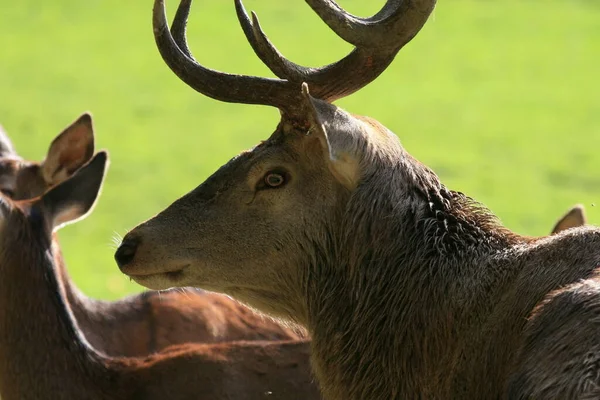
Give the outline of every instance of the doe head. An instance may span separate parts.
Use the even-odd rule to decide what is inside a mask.
[[[15,200],[37,197],[53,186],[62,182],[73,174],[76,170],[89,161],[94,153],[94,135],[91,114],[85,113],[67,127],[51,142],[45,159],[40,162],[28,161],[18,155],[7,134],[0,127],[0,192]]]
[[[49,246],[51,242],[52,233],[67,224],[74,222],[83,218],[91,212],[101,189],[108,163],[108,154],[101,150],[89,162],[59,184],[54,186],[39,197],[23,200],[15,200],[4,194],[0,194],[0,238],[11,243],[6,242],[1,246],[0,253],[7,251],[14,254],[20,251],[33,252],[36,245]],[[27,237],[28,243],[12,243]]]

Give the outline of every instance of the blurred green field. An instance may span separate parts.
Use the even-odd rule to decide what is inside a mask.
[[[600,28],[600,2],[549,0],[540,1],[506,0],[491,1],[441,0],[425,28],[399,55],[394,63],[377,81],[339,104],[350,111],[375,117],[399,135],[408,151],[434,169],[449,187],[468,193],[494,210],[508,227],[525,234],[546,235],[557,216],[574,203],[585,204],[591,223],[600,223]],[[154,43],[151,26],[151,1],[80,0],[56,0],[49,2],[22,0],[0,4],[0,120],[24,158],[42,159],[51,139],[86,109],[94,114],[98,147],[110,150],[112,164],[99,204],[89,219],[61,230],[60,237],[71,274],[87,295],[110,299],[142,289],[122,276],[114,263],[112,237],[143,221],[198,184],[225,161],[269,135],[278,120],[278,111],[263,107],[220,103],[201,96],[179,81],[162,62]],[[319,65],[334,61],[351,49],[327,29],[302,1],[246,0],[245,5],[259,14],[264,30],[285,55],[302,64]],[[197,58],[209,66],[231,72],[270,75],[250,50],[238,25],[232,0],[195,1],[188,30],[190,45]],[[338,4],[359,15],[370,15],[381,7],[384,1],[340,0]],[[177,2],[168,0],[169,13],[172,17]]]

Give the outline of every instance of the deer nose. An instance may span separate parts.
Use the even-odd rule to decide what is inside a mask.
[[[138,246],[140,242],[139,238],[135,237],[127,237],[127,235],[115,253],[115,259],[118,265],[121,269],[132,261],[135,256]]]

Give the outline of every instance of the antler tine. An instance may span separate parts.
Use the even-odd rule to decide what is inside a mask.
[[[171,27],[171,34],[175,42],[179,48],[186,56],[192,60],[195,60],[189,48],[187,43],[186,34],[187,22],[191,7],[191,0],[182,0],[179,5]]]
[[[356,48],[342,60],[320,68],[308,68],[295,63],[285,58],[269,40],[261,28],[256,14],[252,12],[252,22],[244,8],[241,0],[235,0],[236,10],[242,28],[255,53],[276,76],[291,82],[308,82],[315,97],[328,101],[332,101],[348,95],[363,87],[380,75],[391,62],[397,53],[420,29],[427,19],[435,4],[435,0],[389,0],[379,13],[369,19],[362,20],[358,22],[368,27],[361,31],[367,37],[359,37],[361,45]],[[332,15],[341,20],[342,17],[357,19],[329,0],[319,4],[314,0],[306,0],[319,14],[322,18],[329,18],[327,12],[334,10]],[[375,37],[372,44],[367,42],[372,31],[366,30],[375,28],[386,32],[385,41]],[[394,24],[396,35],[385,30]],[[378,24],[384,21],[382,26],[374,24],[376,20]],[[415,12],[419,14],[415,18]]]
[[[251,20],[246,11],[241,0],[235,0],[236,13],[240,24],[247,39],[255,53],[272,72],[280,78],[287,79],[290,75],[290,66],[286,64],[291,64],[272,44],[261,29],[257,16],[253,11]]]
[[[346,41],[358,47],[369,47],[373,48],[382,47],[401,47],[413,38],[423,25],[435,6],[437,0],[388,0],[382,9],[372,17],[364,18],[357,17],[345,11],[332,0],[305,0],[309,5],[329,27],[340,37]]]
[[[235,0],[236,12],[240,23],[248,41],[257,55],[270,70],[277,76],[292,82],[311,82],[311,89],[315,96],[325,100],[331,101],[352,93],[364,85],[363,81],[356,85],[352,85],[354,79],[347,80],[344,70],[350,66],[356,66],[360,70],[366,62],[362,52],[356,50],[340,61],[320,68],[311,68],[302,66],[291,61],[281,54],[270,41],[262,30],[256,14],[252,11],[252,21],[248,15],[241,0]],[[389,63],[393,58],[386,57],[385,62],[377,56],[375,60],[372,56],[368,61],[371,71],[372,79],[376,78],[379,74]],[[332,92],[328,88],[342,87],[339,83],[331,82],[338,77],[342,77],[348,85],[343,92]],[[382,68],[378,73],[378,66]]]
[[[153,25],[155,40],[160,53],[164,61],[178,77],[195,90],[214,99],[226,102],[271,105],[283,110],[289,109],[299,95],[299,88],[293,89],[287,81],[283,80],[231,74],[220,72],[204,67],[196,62],[185,53],[190,50],[182,50],[176,43],[167,26],[164,0],[155,0],[153,11]],[[172,29],[177,33],[180,43],[185,43],[185,25],[190,8],[189,4],[180,8],[181,12]]]

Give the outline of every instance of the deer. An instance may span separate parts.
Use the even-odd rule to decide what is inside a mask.
[[[64,282],[60,279],[53,236],[59,228],[82,219],[92,211],[102,185],[108,162],[107,152],[100,151],[69,177],[36,198],[16,201],[5,195],[0,195],[0,392],[3,400],[56,399],[124,400],[137,399],[172,399],[176,400],[221,399],[257,400],[262,399],[320,399],[319,392],[310,373],[308,344],[306,340],[263,340],[210,343],[190,343],[168,347],[159,352],[139,357],[108,356],[96,350],[84,336],[66,299]]]
[[[190,342],[210,343],[240,340],[293,340],[305,337],[300,330],[285,327],[252,311],[228,297],[191,288],[159,292],[149,291],[113,302],[93,299],[82,293],[69,276],[56,234],[53,239],[53,246],[59,279],[64,287],[65,299],[85,337],[96,350],[112,356],[144,356],[172,345]],[[0,191],[14,200],[20,200],[37,197],[69,177],[92,157],[95,145],[92,117],[90,113],[84,113],[62,131],[51,143],[44,161],[38,162],[26,160],[19,156],[5,131],[0,129]]]
[[[169,30],[163,0],[154,0],[153,31],[158,50],[167,66],[187,85],[202,94],[220,101],[277,107],[281,120],[266,140],[233,158],[197,187],[127,233],[115,253],[117,268],[140,284],[151,289],[194,286],[229,295],[267,314],[304,325],[311,336],[312,368],[326,400],[434,398],[445,399],[600,398],[599,303],[600,229],[588,225],[545,237],[525,237],[506,228],[489,208],[469,196],[445,186],[435,172],[408,153],[394,133],[372,118],[351,114],[332,103],[372,82],[390,64],[399,50],[418,34],[434,8],[435,0],[387,0],[380,12],[366,19],[350,14],[331,0],[305,0],[318,16],[341,39],[355,46],[347,56],[325,67],[308,68],[288,60],[266,36],[254,12],[250,17],[240,1],[235,0],[236,12],[249,44],[276,78],[229,74],[202,66],[188,47],[185,29],[191,5],[189,0],[182,0]]]

